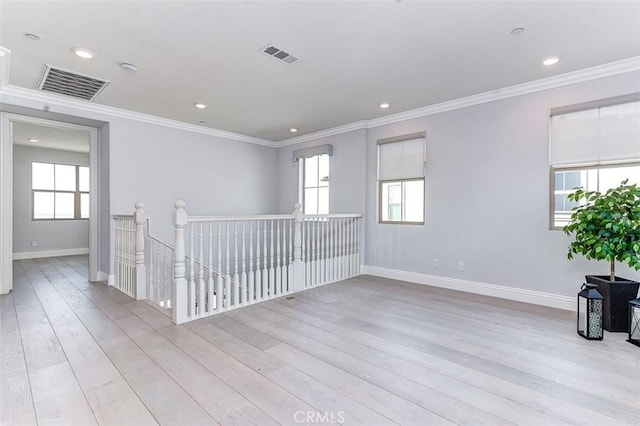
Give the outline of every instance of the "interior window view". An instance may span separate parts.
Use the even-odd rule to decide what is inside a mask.
[[[32,162],[33,215],[33,219],[89,219],[89,167]]]
[[[303,173],[304,185],[303,210],[306,215],[329,214],[329,155],[322,154],[303,159]]]
[[[455,425],[590,426],[640,426],[640,1],[612,0],[568,1],[148,1],[0,1],[0,426],[282,425],[405,426]]]

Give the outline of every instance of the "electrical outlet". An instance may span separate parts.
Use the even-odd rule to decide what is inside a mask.
[[[437,268],[439,265],[438,259],[437,258],[433,258],[432,261],[432,266],[433,268]]]
[[[458,261],[458,270],[460,271],[464,271],[464,262],[460,261]]]
[[[33,247],[37,247],[38,246],[38,242],[36,240],[32,240],[31,242],[31,246]]]

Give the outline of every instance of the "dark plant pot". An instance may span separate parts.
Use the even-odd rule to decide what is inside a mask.
[[[615,277],[615,281],[610,281],[609,276],[595,275],[585,276],[587,282],[598,286],[598,290],[604,299],[603,304],[603,327],[606,331],[613,332],[628,332],[629,316],[628,302],[637,298],[640,283],[619,277]]]

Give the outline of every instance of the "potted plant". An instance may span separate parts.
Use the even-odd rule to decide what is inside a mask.
[[[628,331],[628,301],[636,298],[640,283],[615,276],[615,262],[621,262],[636,270],[640,270],[640,188],[635,184],[629,186],[627,178],[617,187],[610,189],[603,194],[597,191],[586,191],[579,187],[567,197],[570,200],[581,204],[574,208],[570,221],[563,229],[566,234],[574,236],[574,241],[569,245],[568,258],[572,259],[574,254],[582,254],[586,259],[605,260],[610,262],[610,275],[586,275],[587,282],[598,285],[598,291],[604,296],[603,313],[605,331]]]

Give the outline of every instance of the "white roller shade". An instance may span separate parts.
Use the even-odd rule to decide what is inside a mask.
[[[416,139],[412,139],[393,142],[379,142],[378,149],[379,166],[378,171],[378,176],[379,180],[398,180],[424,177],[425,149],[425,141],[423,137]]]
[[[551,116],[551,128],[550,161],[553,166],[564,165],[591,164],[634,161],[640,161],[640,101],[625,103],[580,111]]]

